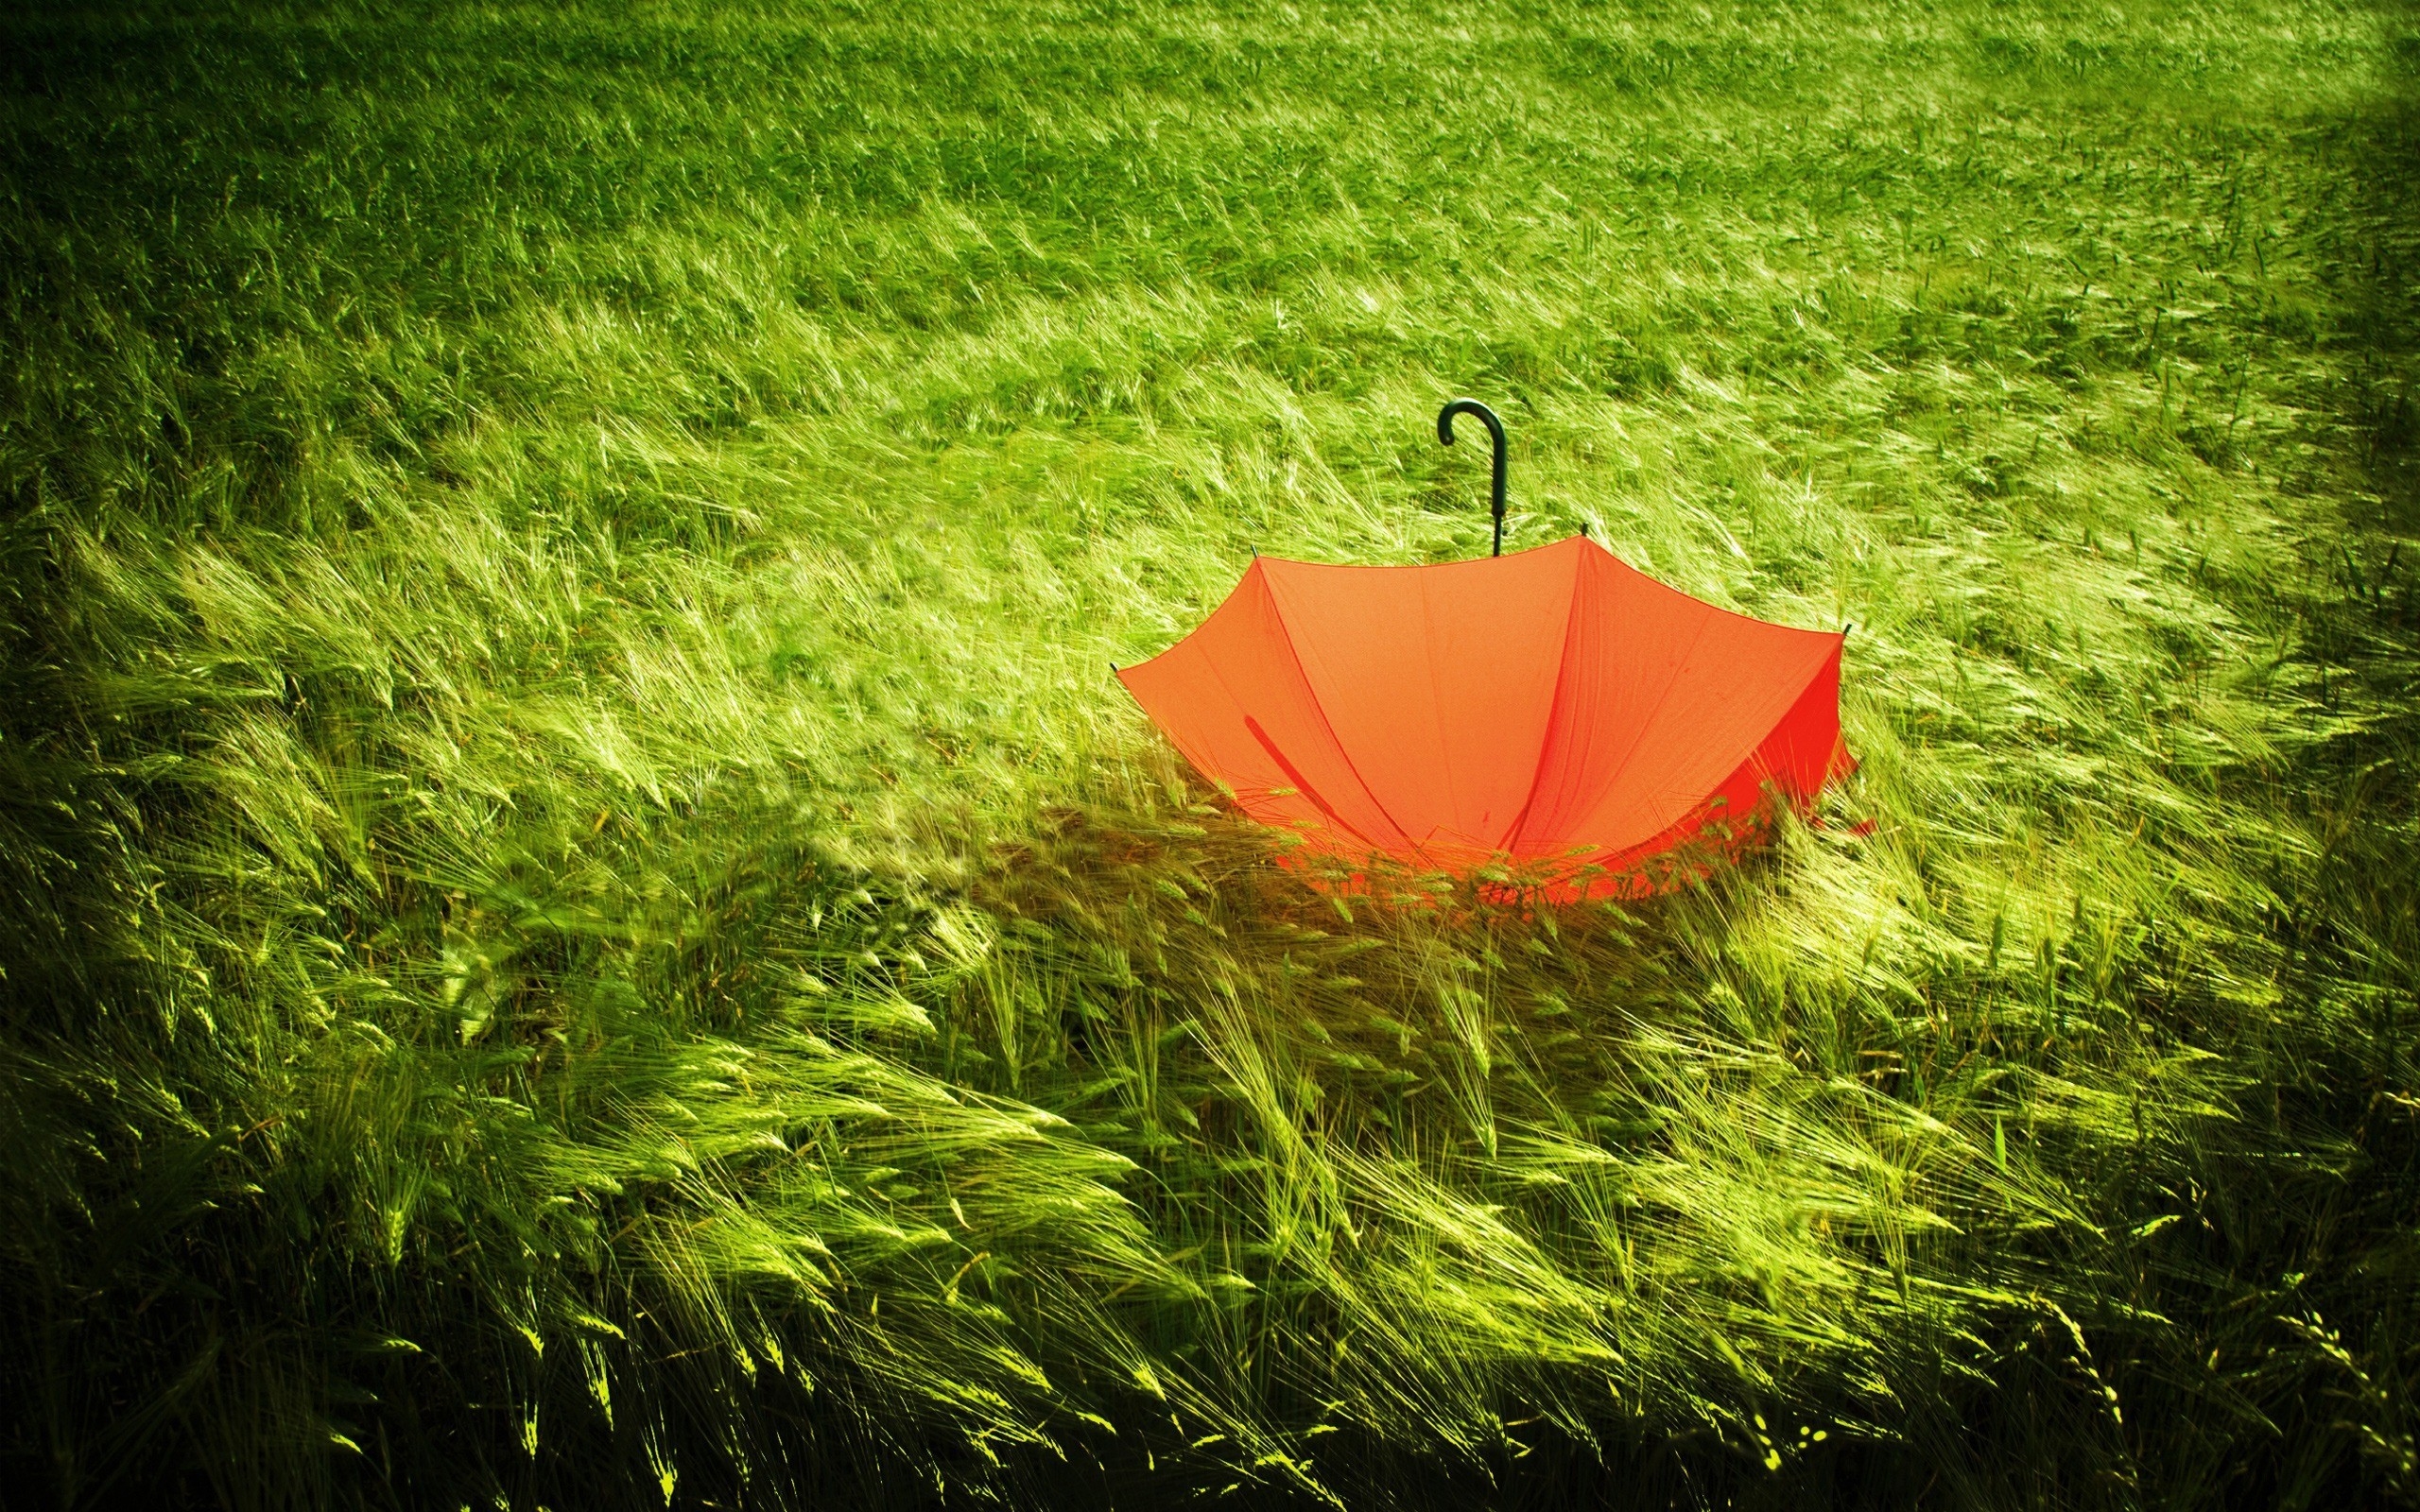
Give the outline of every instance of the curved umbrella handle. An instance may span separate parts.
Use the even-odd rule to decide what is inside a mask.
[[[1459,414],[1473,414],[1483,422],[1490,434],[1493,445],[1493,471],[1491,502],[1494,528],[1493,556],[1500,556],[1506,499],[1507,443],[1503,426],[1495,412],[1482,403],[1469,398],[1457,398],[1448,402],[1440,411],[1437,422],[1439,440],[1445,445],[1454,445],[1453,418]]]

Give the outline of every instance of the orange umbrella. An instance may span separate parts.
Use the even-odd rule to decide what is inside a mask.
[[[1655,885],[1644,864],[1695,838],[1737,839],[1754,832],[1769,795],[1805,809],[1850,763],[1840,732],[1838,697],[1843,633],[1799,630],[1727,611],[1656,582],[1582,537],[1505,558],[1409,568],[1322,565],[1257,557],[1236,588],[1201,626],[1163,654],[1117,676],[1187,759],[1260,821],[1299,831],[1318,850],[1351,861],[1379,853],[1459,872],[1501,859],[1536,869],[1558,896],[1646,892]]]

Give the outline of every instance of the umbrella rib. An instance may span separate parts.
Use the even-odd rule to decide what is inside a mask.
[[[1676,661],[1673,670],[1654,702],[1638,721],[1630,744],[1608,775],[1605,786],[1608,790],[1617,784],[1633,761],[1646,734],[1682,679],[1683,675],[1705,632],[1710,619],[1701,618],[1687,647]],[[1708,605],[1709,609],[1720,610],[1718,606]]]
[[[1381,817],[1394,830],[1401,842],[1418,852],[1420,847],[1380,799],[1361,773],[1334,727],[1333,722],[1315,687],[1273,583],[1266,583],[1270,608],[1284,639],[1288,654],[1293,659],[1312,705],[1346,769]]]
[[[1565,722],[1564,692],[1571,675],[1572,644],[1581,610],[1584,559],[1575,567],[1570,602],[1566,611],[1566,627],[1547,728],[1542,738],[1537,763],[1523,804],[1504,834],[1500,848],[1517,855],[1523,833],[1543,784],[1557,738]]]
[[[1256,717],[1246,715],[1245,727],[1297,789],[1340,828],[1376,850],[1378,843],[1348,821],[1300,771],[1275,744]]]
[[[1620,870],[1624,863],[1635,858],[1644,858],[1670,847],[1674,841],[1708,816],[1706,801],[1702,799],[1657,833],[1626,848],[1607,858],[1603,864],[1611,870]],[[1727,787],[1742,769],[1756,762],[1762,747],[1761,741],[1742,756],[1741,760],[1716,786],[1716,793]],[[1824,669],[1821,662],[1792,697],[1792,704],[1803,698]],[[1841,749],[1843,744],[1836,735],[1835,751]]]
[[[1428,671],[1431,723],[1436,731],[1439,759],[1444,772],[1444,789],[1449,796],[1458,794],[1450,746],[1444,727],[1443,699],[1437,663],[1437,642],[1433,606],[1427,579],[1421,580],[1421,602],[1424,634],[1423,641]],[[1461,814],[1460,802],[1455,801],[1451,816],[1457,833],[1461,833]],[[1437,826],[1432,826],[1428,837],[1435,838]]]
[[[1284,754],[1256,717],[1246,713],[1243,725],[1297,791],[1340,827],[1375,849],[1382,847],[1343,816]],[[1222,670],[1214,663],[1207,667],[1210,675],[1240,711],[1248,701],[1237,695]],[[1317,698],[1305,675],[1304,685],[1306,697],[1316,708]],[[1207,773],[1212,765],[1196,760],[1195,765]],[[1297,658],[1297,671],[1302,671]]]

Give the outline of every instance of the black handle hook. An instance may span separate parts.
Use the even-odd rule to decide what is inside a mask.
[[[1438,436],[1442,445],[1454,445],[1453,418],[1461,413],[1474,415],[1483,422],[1490,434],[1493,446],[1493,469],[1491,505],[1494,527],[1493,556],[1500,556],[1506,499],[1507,443],[1503,426],[1495,412],[1482,403],[1469,398],[1457,398],[1448,402],[1440,411],[1437,423]]]

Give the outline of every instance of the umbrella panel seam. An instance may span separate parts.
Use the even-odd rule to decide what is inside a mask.
[[[1287,653],[1302,679],[1309,701],[1345,769],[1377,813],[1413,852],[1421,852],[1423,849],[1376,794],[1333,725],[1333,720],[1319,695],[1277,592],[1259,560],[1255,560],[1253,571],[1260,574],[1272,616],[1279,628]],[[1275,754],[1272,743],[1268,747]]]

